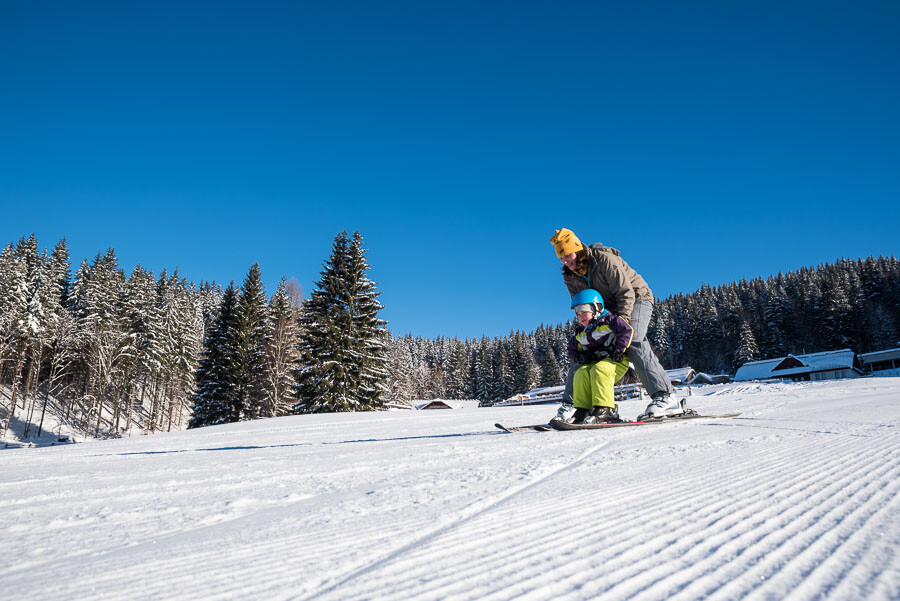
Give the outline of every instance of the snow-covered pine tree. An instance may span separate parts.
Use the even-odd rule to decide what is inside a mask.
[[[269,302],[268,319],[268,331],[266,353],[266,367],[265,398],[262,416],[280,416],[289,414],[294,404],[294,375],[300,364],[299,341],[299,329],[296,312],[288,292],[286,279],[282,278],[278,288]]]
[[[179,277],[177,271],[169,278],[164,270],[157,284],[157,293],[158,313],[161,317],[163,331],[161,337],[162,364],[165,393],[159,404],[159,417],[153,420],[170,432],[173,427],[180,428],[191,392],[193,391],[202,319],[185,281]]]
[[[315,288],[302,306],[300,316],[301,334],[300,338],[301,368],[297,371],[295,393],[298,400],[294,407],[294,412],[305,413],[348,411],[359,410],[360,406],[346,365],[350,364],[349,347],[352,342],[348,334],[350,325],[349,312],[343,280],[348,268],[348,240],[346,231],[334,238],[331,256],[324,264]]]
[[[359,367],[359,387],[358,396],[364,408],[370,410],[383,408],[385,395],[387,391],[388,364],[389,360],[386,326],[387,322],[377,317],[383,306],[378,300],[381,293],[377,291],[376,286],[368,277],[369,265],[365,255],[367,251],[363,246],[363,239],[359,231],[355,231],[349,245],[348,298],[353,325],[352,334],[357,341],[353,347],[356,353]]]
[[[415,399],[415,388],[412,369],[413,359],[410,347],[412,343],[411,335],[403,338],[393,338],[390,347],[390,356],[388,386],[389,391],[387,397],[388,402],[399,405],[410,405],[409,401]]]
[[[539,384],[540,374],[539,367],[534,355],[529,338],[525,333],[516,333],[512,340],[512,355],[514,358],[515,371],[514,380],[514,393],[524,393],[535,388]]]
[[[266,351],[268,331],[267,301],[262,282],[259,264],[257,263],[251,267],[238,295],[236,307],[236,328],[234,332],[234,365],[236,381],[236,416],[238,420],[255,419],[262,416],[265,403],[266,371]]]
[[[126,429],[130,426],[136,398],[142,399],[148,385],[157,380],[162,371],[162,356],[161,339],[163,335],[162,320],[158,312],[157,287],[153,273],[145,270],[140,264],[133,269],[125,288],[124,309],[125,324],[130,334],[129,341],[132,357],[127,366],[126,387],[123,403],[125,414]]]
[[[759,358],[759,353],[754,335],[748,323],[745,321],[741,324],[740,333],[739,346],[735,353],[732,367],[735,372],[741,365],[755,360]]]
[[[29,283],[25,261],[17,255],[12,245],[8,245],[0,254],[0,381],[6,381],[7,374],[12,373],[13,389],[1,435],[6,434],[16,409],[18,390],[21,379],[21,372],[26,358],[28,339],[25,317],[29,302]]]
[[[23,389],[21,403],[26,412],[26,426],[24,430],[24,437],[28,437],[35,406],[35,395],[31,394],[37,387],[44,353],[49,343],[49,334],[54,314],[52,309],[49,305],[53,302],[52,287],[48,285],[50,279],[49,266],[46,251],[38,257],[36,243],[33,237],[29,240],[35,244],[24,257],[27,265],[30,259],[30,282],[28,295],[29,299],[19,330],[25,335],[23,348],[28,354],[28,360],[22,375]]]
[[[560,377],[560,373],[559,364],[554,353],[550,348],[547,348],[541,353],[538,364],[540,376],[539,386],[543,387],[560,386],[563,382]]]
[[[187,427],[194,428],[209,425],[238,421],[234,411],[237,386],[234,367],[233,332],[236,328],[236,317],[237,294],[233,281],[224,291],[221,303],[215,320],[207,331],[196,376],[196,388],[192,398],[192,416]]]
[[[417,337],[411,347],[413,355],[414,366],[412,370],[412,400],[421,400],[439,397],[438,389],[443,389],[443,374],[438,372],[433,363],[433,341]]]
[[[474,377],[475,377],[475,398],[483,402],[489,401],[493,400],[492,384],[494,380],[494,365],[492,359],[492,345],[490,340],[484,335],[477,344],[475,352]]]
[[[112,409],[123,389],[124,367],[130,357],[129,336],[124,317],[124,293],[126,278],[119,268],[114,250],[110,248],[105,254],[98,254],[89,269],[79,269],[73,289],[73,300],[79,339],[83,342],[81,358],[84,362],[82,399],[89,407],[88,415],[94,422],[94,435],[99,436],[106,409]]]
[[[324,264],[314,291],[303,305],[300,322],[302,331],[300,347],[303,366],[297,371],[296,403],[294,411],[304,413],[369,410],[380,408],[386,389],[383,382],[387,374],[387,355],[382,327],[386,323],[376,316],[382,306],[377,300],[378,293],[366,273],[369,268],[361,245],[362,239],[357,231],[351,242],[346,231],[335,237],[330,258]]]
[[[766,287],[766,298],[763,310],[765,325],[760,346],[760,358],[771,358],[780,356],[785,353],[786,345],[784,338],[784,332],[790,310],[790,302],[786,296],[782,282],[783,278],[780,273],[776,278],[771,278]]]
[[[467,380],[469,376],[469,362],[462,342],[455,338],[452,342],[448,358],[446,363],[447,375],[447,398],[454,399],[463,399],[467,398]]]
[[[66,309],[70,275],[69,254],[64,237],[56,245],[49,258],[47,280],[45,284],[46,295],[45,308],[49,317],[49,329],[47,333],[47,345],[48,365],[41,412],[37,433],[38,437],[42,433],[45,414],[51,394],[55,395],[69,356],[69,350],[74,324],[71,314]]]
[[[854,343],[850,320],[852,306],[846,279],[839,273],[833,273],[826,277],[822,289],[822,294],[819,314],[824,332],[824,341],[830,349],[846,348]]]
[[[496,400],[502,400],[508,398],[515,393],[515,372],[514,368],[511,364],[509,345],[509,339],[499,341],[495,348],[493,362],[494,368],[493,370],[495,378],[493,388],[492,397]]]

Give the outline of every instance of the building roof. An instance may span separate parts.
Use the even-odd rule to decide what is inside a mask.
[[[688,384],[702,384],[725,383],[729,382],[732,377],[728,374],[708,374],[703,372],[699,372],[692,378],[688,382]]]
[[[859,355],[859,359],[861,363],[872,363],[880,361],[884,361],[894,359],[900,359],[900,347],[895,347],[895,348],[862,354]]]
[[[789,355],[785,357],[749,362],[741,366],[735,375],[734,380],[748,380],[787,377],[798,374],[854,368],[854,352],[848,348],[840,350],[802,355]]]
[[[425,409],[437,409],[441,408],[450,409],[478,408],[480,404],[478,400],[460,400],[434,399],[432,400],[420,402],[416,404],[416,409],[420,410]]]

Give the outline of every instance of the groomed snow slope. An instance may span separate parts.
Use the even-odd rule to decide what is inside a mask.
[[[505,434],[492,428],[492,423],[526,424],[547,421],[555,406],[302,416],[243,423],[150,437],[0,452],[0,528],[3,544],[0,585],[4,597],[35,600],[254,599],[388,600],[741,599],[900,599],[900,377],[809,384],[739,384],[705,388],[689,405],[702,412],[744,412],[738,419],[664,424],[610,431]],[[634,417],[644,405],[632,400],[621,406],[624,416]]]

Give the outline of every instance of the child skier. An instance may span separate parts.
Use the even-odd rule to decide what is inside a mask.
[[[601,294],[593,289],[585,289],[572,296],[571,308],[575,310],[578,323],[574,335],[569,339],[568,352],[569,358],[576,370],[573,383],[573,399],[576,410],[569,421],[575,424],[603,423],[620,421],[614,399],[614,384],[624,376],[629,366],[628,360],[623,354],[632,341],[633,329],[626,321],[605,309]]]

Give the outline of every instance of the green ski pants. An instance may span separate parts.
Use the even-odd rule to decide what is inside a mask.
[[[573,403],[576,408],[590,409],[595,406],[614,407],[614,384],[622,378],[630,366],[626,357],[623,362],[619,363],[606,359],[596,363],[579,366],[574,376],[573,385]]]

